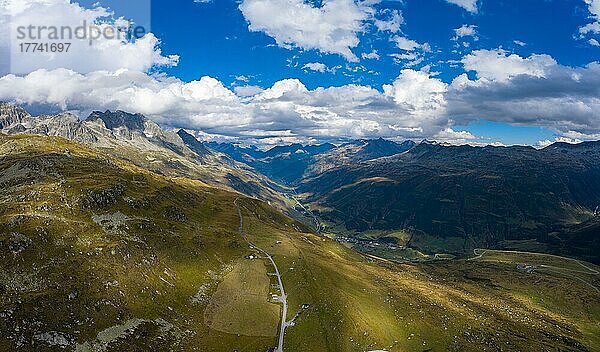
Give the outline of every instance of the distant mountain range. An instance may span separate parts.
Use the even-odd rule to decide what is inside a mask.
[[[408,233],[411,237],[410,245],[428,252],[465,253],[476,247],[490,247],[545,251],[582,257],[592,261],[599,261],[600,245],[600,162],[600,141],[577,144],[556,143],[540,150],[530,147],[493,147],[449,146],[427,141],[418,144],[411,141],[400,143],[379,139],[375,140],[358,140],[338,146],[329,144],[308,147],[297,144],[261,151],[254,147],[239,147],[232,144],[207,143],[209,147],[230,155],[233,159],[247,164],[275,181],[292,186],[326,226],[325,231],[354,236],[367,232],[377,236],[399,231]]]
[[[600,262],[599,210],[600,206],[600,142],[587,142],[576,145],[557,143],[540,150],[529,147],[493,147],[447,146],[425,141],[417,144],[411,141],[399,143],[382,139],[352,141],[338,146],[331,144],[308,146],[294,144],[265,150],[228,143],[202,142],[186,131],[169,132],[141,115],[119,111],[93,112],[84,122],[71,114],[33,117],[16,105],[0,104],[0,130],[7,134],[38,134],[62,137],[93,146],[110,154],[162,175],[192,178],[267,201],[290,214],[299,214],[289,202],[291,193],[308,207],[330,233],[358,236],[366,232],[379,236],[400,231],[411,236],[410,245],[426,252],[448,252],[459,254],[478,247],[529,249],[572,255]]]
[[[575,254],[597,262],[600,248],[600,233],[574,231],[573,227],[598,228],[595,224],[600,220],[596,210],[600,203],[600,142],[590,142],[577,145],[558,143],[541,150],[528,147],[482,147],[460,146],[451,147],[425,143],[415,146],[406,153],[331,169],[302,181],[298,189],[323,218],[335,224],[342,224],[350,232],[406,230],[416,235],[415,243],[421,237],[422,249],[430,251],[449,251],[459,253],[478,247],[497,247],[527,249],[530,245],[545,251]]]
[[[318,145],[304,146],[300,144],[294,144],[287,146],[276,146],[266,151],[262,151],[255,147],[242,147],[229,143],[219,143],[213,142],[207,143],[208,147],[225,153],[237,161],[245,163],[253,167],[265,175],[276,181],[289,185],[295,185],[307,177],[316,175],[327,170],[364,161],[393,155],[407,151],[416,145],[413,141],[407,141],[400,144],[395,142],[382,139],[375,140],[357,140],[338,146],[329,143]]]

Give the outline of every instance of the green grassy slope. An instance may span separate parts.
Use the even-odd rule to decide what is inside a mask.
[[[245,212],[250,220],[249,232],[254,233],[253,241],[274,254],[283,272],[286,288],[290,295],[290,307],[297,307],[301,304],[310,304],[311,308],[302,315],[295,326],[286,330],[286,345],[290,351],[363,351],[384,349],[390,351],[479,351],[486,350],[537,351],[541,349],[588,350],[592,351],[600,348],[600,303],[598,294],[576,280],[548,273],[528,274],[517,271],[516,263],[457,260],[410,266],[367,258],[349,250],[333,241],[311,234],[289,235],[285,229],[265,229],[265,214],[255,208],[247,207]],[[597,276],[592,281],[598,286],[600,281]]]
[[[31,137],[2,138],[1,155],[2,184],[0,220],[2,310],[0,351],[22,344],[32,350],[45,350],[40,334],[63,331],[64,339],[81,343],[94,340],[100,331],[136,319],[163,319],[174,326],[168,329],[157,322],[148,323],[141,333],[147,346],[166,351],[178,346],[187,350],[194,346],[201,350],[228,340],[224,334],[209,330],[204,324],[203,311],[211,292],[218,284],[234,259],[242,257],[246,251],[237,235],[237,213],[232,203],[234,194],[205,186],[198,182],[160,177],[114,159],[104,158],[92,150],[57,138]],[[273,339],[236,339],[238,347],[251,343],[259,350],[271,345]],[[139,343],[132,337],[114,345],[116,350],[126,350]],[[192,299],[196,294],[199,298],[195,304]]]
[[[116,159],[104,157],[92,149],[57,138],[24,136],[0,138],[0,339],[0,351],[234,351],[265,351],[278,341],[270,332],[239,334],[231,331],[246,331],[256,317],[245,299],[223,299],[218,287],[233,290],[255,277],[256,282],[239,291],[259,295],[265,292],[264,272],[258,262],[243,259],[253,253],[238,233],[239,220],[234,200],[238,198],[247,233],[252,241],[272,254],[281,271],[288,298],[290,319],[299,311],[300,315],[286,331],[285,351],[364,351],[384,349],[390,351],[470,351],[495,350],[534,351],[542,350],[600,350],[600,299],[586,285],[563,276],[546,273],[527,274],[516,270],[514,263],[490,261],[452,261],[415,266],[395,264],[362,256],[331,240],[309,233],[299,224],[257,200],[207,186],[199,182],[156,175]],[[221,320],[217,331],[206,320],[206,308],[217,303],[238,311],[227,330],[221,327],[228,322]],[[269,297],[265,297],[255,312],[265,309]],[[591,283],[600,285],[594,276]],[[310,306],[302,312],[303,303]]]

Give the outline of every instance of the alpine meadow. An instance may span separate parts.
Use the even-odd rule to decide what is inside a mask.
[[[130,0],[0,0],[0,352],[188,352],[275,352],[600,351],[600,0],[402,0]]]

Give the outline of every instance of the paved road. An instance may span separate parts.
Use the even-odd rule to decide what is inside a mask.
[[[321,224],[317,216],[310,210],[303,205],[294,195],[290,195],[290,196],[297,204],[299,206],[308,214],[313,218],[313,221],[315,225],[316,231],[319,235],[321,233],[322,227],[321,229]]]
[[[257,250],[267,257],[271,263],[275,271],[275,275],[277,278],[280,291],[279,302],[283,303],[280,332],[279,335],[278,346],[276,352],[283,352],[283,349],[285,330],[287,326],[286,320],[287,318],[287,312],[288,308],[287,301],[287,296],[285,292],[280,272],[276,264],[271,255],[261,248],[257,246],[248,239],[243,227],[243,216],[240,208],[237,202],[238,200],[237,198],[234,202],[235,206],[236,205],[239,217],[240,218],[239,233],[248,244],[252,248]]]
[[[502,250],[480,249],[474,249],[474,254],[477,256],[468,260],[479,259],[488,252],[505,253],[519,254],[526,255],[533,255],[551,257],[571,261],[576,263],[587,270],[586,271],[574,270],[575,269],[562,268],[544,265],[539,265],[542,267],[546,267],[566,270],[569,271],[589,274],[596,275],[600,274],[600,272],[584,264],[580,261],[576,259],[565,257],[549,254],[533,252],[518,251]]]
[[[468,259],[469,260],[474,260],[482,258],[487,252],[505,253],[527,255],[534,255],[558,258],[564,260],[568,260],[576,263],[586,271],[548,265],[538,265],[537,270],[541,268],[556,273],[564,275],[582,282],[592,288],[598,293],[600,293],[600,289],[583,279],[571,273],[576,273],[592,275],[599,275],[600,272],[588,266],[576,259],[554,255],[541,253],[518,251],[501,250],[479,249],[474,249],[475,257]]]

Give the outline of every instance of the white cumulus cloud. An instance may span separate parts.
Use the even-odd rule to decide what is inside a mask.
[[[364,30],[364,22],[372,17],[374,11],[372,7],[353,0],[324,0],[321,8],[301,0],[243,0],[239,7],[248,22],[250,31],[263,32],[274,39],[278,45],[286,47],[297,47],[305,49],[315,49],[325,53],[341,55],[350,61],[359,61],[352,51],[360,42],[358,34]]]
[[[445,0],[449,3],[459,6],[472,13],[477,13],[478,11],[478,0]]]
[[[188,83],[159,73],[153,75],[133,70],[99,71],[82,74],[69,70],[39,70],[24,76],[10,75],[0,78],[0,99],[51,110],[80,110],[83,116],[90,110],[117,109],[142,113],[166,126],[199,130],[209,134],[258,138],[271,137],[294,139],[370,138],[377,137],[422,139],[429,138],[455,143],[479,143],[466,132],[452,128],[482,119],[520,125],[535,125],[552,129],[562,136],[581,139],[600,134],[600,63],[578,68],[562,66],[547,58],[513,56],[507,52],[502,55],[474,52],[467,62],[478,78],[471,79],[464,73],[448,85],[431,73],[407,69],[401,71],[397,78],[379,90],[369,86],[355,85],[309,89],[298,79],[280,80],[267,89],[255,86],[235,87],[233,92],[217,79],[206,77]],[[488,68],[505,66],[505,72]],[[280,131],[289,131],[282,137]]]
[[[384,19],[376,18],[374,22],[375,27],[380,31],[388,31],[394,33],[400,32],[401,27],[404,23],[404,19],[401,12],[397,10],[384,9],[384,10],[380,12],[380,16],[384,17]]]
[[[312,62],[304,65],[303,65],[302,69],[308,71],[314,71],[318,72],[323,73],[327,72],[334,73],[337,71],[338,67],[331,67],[331,68],[324,64],[319,62]]]
[[[527,58],[523,58],[515,54],[508,54],[505,50],[499,49],[494,50],[477,50],[466,56],[462,59],[465,69],[469,71],[475,71],[478,78],[482,78],[492,80],[505,81],[513,77],[520,75],[527,75],[537,77],[544,77],[548,69],[556,65],[556,61],[548,55],[533,55]]]
[[[348,85],[337,87],[322,87],[310,90],[298,79],[289,79],[276,82],[270,88],[263,90],[258,87],[235,88],[235,93],[214,78],[206,77],[188,83],[163,75],[153,75],[131,70],[121,70],[117,72],[101,71],[83,74],[63,69],[53,70],[39,70],[25,76],[10,75],[0,78],[0,99],[51,110],[71,110],[85,112],[98,109],[114,109],[143,113],[163,125],[200,130],[210,134],[245,136],[250,131],[263,131],[265,137],[279,131],[291,131],[292,136],[306,138],[355,138],[384,136],[389,137],[400,136],[419,138],[433,134],[447,127],[443,117],[445,84],[423,72],[410,70],[403,70],[393,84],[383,87],[384,93],[368,86]]]
[[[594,33],[596,34],[600,33],[600,0],[584,0],[587,5],[588,5],[588,9],[590,13],[590,17],[593,22],[589,23],[579,29],[581,35],[585,35],[590,33]]]
[[[380,59],[380,55],[379,55],[377,50],[374,50],[369,53],[364,53],[360,56],[364,59],[371,59],[378,60]]]
[[[479,40],[477,33],[477,26],[473,25],[466,25],[466,24],[454,30],[456,35],[453,39],[455,41],[461,39],[459,38],[467,37],[471,37],[475,40]]]
[[[586,134],[592,134],[600,132],[600,63],[591,63],[583,67],[571,67],[560,65],[549,55],[534,55],[523,57],[500,50],[479,50],[468,55],[462,60],[465,68],[476,73],[476,79],[471,79],[465,74],[458,76],[449,87],[446,97],[448,104],[447,117],[459,125],[464,125],[475,120],[483,118],[492,121],[523,125],[546,127],[560,134],[570,131]]]
[[[421,71],[417,71],[409,69],[404,69],[392,85],[385,85],[384,90],[385,94],[392,97],[397,104],[404,107],[408,111],[412,112],[413,116],[418,116],[430,118],[442,115],[447,103],[445,99],[445,94],[447,90],[447,85],[439,79],[431,77],[429,73]]]
[[[417,41],[401,36],[396,36],[392,38],[392,40],[400,50],[409,51],[421,50],[427,52],[431,50],[429,43],[418,43]]]

